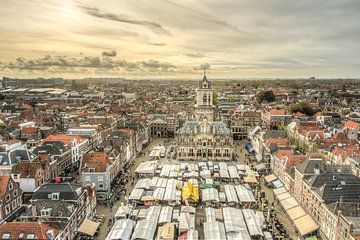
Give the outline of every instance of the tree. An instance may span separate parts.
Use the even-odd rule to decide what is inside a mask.
[[[299,103],[295,103],[290,105],[289,110],[291,113],[295,113],[299,112],[307,115],[308,116],[313,116],[316,112],[310,103],[306,102],[301,102]]]
[[[268,90],[266,91],[260,91],[256,96],[257,101],[260,103],[261,103],[265,101],[267,102],[271,102],[275,101],[275,96],[273,92],[274,91]]]

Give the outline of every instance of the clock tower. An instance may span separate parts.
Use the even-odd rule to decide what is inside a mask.
[[[211,83],[207,78],[206,76],[206,72],[204,70],[204,76],[202,80],[198,82],[198,87],[196,90],[196,99],[195,112],[195,116],[198,121],[202,121],[203,118],[206,117],[207,121],[214,121],[214,114],[213,95],[213,91]]]

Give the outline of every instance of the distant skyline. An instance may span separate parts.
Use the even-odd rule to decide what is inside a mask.
[[[150,0],[104,0],[100,1],[62,0],[0,0],[0,76],[37,78],[42,77],[86,78],[91,77],[164,78],[196,78],[203,73],[202,69],[206,67],[210,78],[306,78],[314,76],[320,78],[360,78],[360,1],[354,0],[306,0],[299,1],[279,0],[275,1],[255,0]]]

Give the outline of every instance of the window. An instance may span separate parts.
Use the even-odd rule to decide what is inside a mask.
[[[90,176],[85,176],[85,181],[88,182],[90,181]]]
[[[98,181],[103,181],[103,176],[98,176]]]
[[[10,239],[10,233],[3,233],[1,240],[2,238],[2,240],[6,240]]]
[[[15,198],[16,196],[17,198],[18,194],[17,190],[14,190],[13,195]]]
[[[24,239],[25,235],[24,233],[20,233],[18,238],[21,240]]]
[[[13,183],[11,181],[9,185],[9,190],[12,190],[13,188]]]
[[[12,208],[13,210],[16,209],[17,206],[16,201],[17,200],[13,200],[12,203]]]
[[[51,195],[51,199],[54,200],[59,200],[59,195],[61,194],[57,193],[52,193]]]
[[[8,195],[10,194],[6,195],[6,202],[10,201],[10,195]]]
[[[95,168],[89,168],[89,172],[95,172]]]
[[[98,185],[99,189],[103,189],[104,188],[104,184],[103,183],[99,183]]]
[[[49,208],[44,208],[46,209],[42,209],[41,212],[41,216],[50,216],[51,214],[51,210],[53,209]]]
[[[5,213],[6,215],[10,213],[10,205],[9,204],[5,206]]]

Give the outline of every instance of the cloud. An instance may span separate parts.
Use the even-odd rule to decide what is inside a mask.
[[[102,56],[107,57],[115,57],[117,54],[115,50],[111,50],[113,51],[104,52],[106,51],[102,52]]]
[[[104,11],[96,7],[91,7],[83,5],[82,5],[77,6],[81,9],[86,13],[91,16],[92,16],[113,21],[124,23],[135,25],[139,25],[147,27],[156,33],[161,34],[167,35],[171,35],[170,31],[166,29],[160,24],[156,22],[145,20],[141,20],[133,19],[130,17],[125,15],[115,14],[107,12]]]
[[[204,70],[210,69],[210,64],[209,63],[205,63],[203,64],[202,64],[198,66],[193,68],[195,70],[203,70],[206,69]]]
[[[185,55],[185,56],[193,58],[201,58],[206,57],[206,55],[201,53],[188,53],[183,55]]]
[[[252,37],[258,38],[259,37],[254,34],[250,33],[246,31],[240,30],[237,26],[229,24],[229,23],[223,20],[215,18],[215,17],[197,10],[180,4],[176,2],[174,2],[167,0],[163,0],[163,1],[172,6],[190,13],[193,17],[206,22],[220,26],[221,26],[241,34],[246,35]]]
[[[168,44],[164,43],[155,43],[149,42],[146,44],[154,46],[165,46]]]
[[[169,73],[178,67],[171,64],[151,59],[146,61],[142,61],[132,62],[124,60],[114,60],[110,57],[107,56],[102,58],[95,56],[86,56],[79,58],[60,56],[45,55],[44,57],[33,59],[17,58],[15,62],[4,62],[0,64],[0,69],[8,69],[22,71],[40,71],[61,72],[62,70],[65,72],[72,72],[70,71],[78,72],[82,69],[92,69],[115,70],[113,71],[122,70],[128,72],[132,72],[136,71],[141,72]]]

